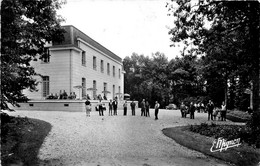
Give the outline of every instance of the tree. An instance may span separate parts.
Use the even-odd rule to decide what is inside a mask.
[[[140,101],[143,99],[149,99],[150,104],[154,105],[155,101],[159,101],[163,107],[169,102],[169,83],[167,73],[168,59],[163,53],[157,52],[154,54],[152,54],[152,58],[147,57],[149,56],[140,55],[133,53],[131,57],[127,57],[123,60],[124,68],[126,72],[125,77],[125,92],[130,94],[132,98]]]
[[[194,45],[198,46],[197,54],[205,53],[205,57],[215,57],[221,55],[232,57],[232,58],[226,58],[222,61],[223,65],[229,65],[232,70],[231,73],[242,70],[236,70],[233,64],[238,60],[243,63],[239,65],[246,67],[250,72],[248,73],[253,83],[253,98],[254,102],[253,109],[255,111],[260,111],[259,104],[260,106],[259,97],[259,72],[260,68],[259,53],[259,17],[260,13],[259,2],[255,1],[239,2],[217,1],[208,0],[204,1],[198,1],[198,3],[194,3],[194,1],[186,0],[185,1],[177,0],[177,7],[176,9],[172,2],[167,4],[168,9],[175,18],[174,22],[176,26],[171,29],[169,33],[173,42],[181,42],[188,43],[188,41],[192,41]],[[215,43],[212,50],[206,46],[210,40],[210,44]],[[238,35],[240,34],[244,34],[245,40],[241,40]],[[232,50],[234,50],[238,58],[233,58],[233,57]],[[222,78],[230,76],[226,71],[225,74]],[[222,39],[223,37],[231,40],[227,41]],[[241,43],[246,41],[246,43],[241,47]],[[244,79],[240,73],[240,79]],[[223,66],[217,69],[223,69]],[[230,46],[226,44],[230,42]],[[246,62],[242,60],[246,58]],[[218,60],[219,64],[221,64]]]
[[[60,26],[62,18],[57,16],[56,11],[64,3],[57,0],[37,0],[33,1],[21,0],[4,0],[1,4],[1,36],[2,34],[1,46],[1,109],[8,109],[8,103],[15,105],[19,102],[28,100],[26,96],[22,92],[22,90],[28,88],[31,90],[36,90],[37,81],[32,77],[37,74],[30,65],[31,60],[37,60],[36,57],[38,54],[42,58],[46,57],[44,46],[46,42],[55,41],[62,41],[63,37],[63,31]]]

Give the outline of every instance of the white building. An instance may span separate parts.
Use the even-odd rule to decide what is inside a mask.
[[[101,94],[103,98],[104,94],[102,91],[110,91],[106,95],[107,99],[111,99],[120,94],[124,94],[124,74],[122,60],[121,58],[94,40],[73,26],[63,26],[66,32],[64,35],[65,39],[62,43],[54,43],[47,45],[46,52],[48,53],[49,57],[37,61],[33,61],[32,65],[35,69],[36,73],[38,73],[42,76],[37,76],[37,80],[39,81],[37,92],[29,92],[27,89],[24,93],[28,96],[29,99],[40,100],[45,99],[49,94],[58,95],[65,90],[69,94],[75,92],[78,98],[81,98],[87,94],[93,99],[97,95]],[[87,90],[90,88],[98,89],[96,91]],[[79,89],[75,88],[75,86],[82,86],[83,88]]]

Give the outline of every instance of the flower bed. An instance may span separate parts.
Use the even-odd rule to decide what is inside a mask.
[[[194,126],[192,127],[194,131],[197,130],[202,131],[203,134],[207,133],[207,135],[211,135],[213,137],[211,137],[194,132],[190,131],[191,126],[184,126],[168,128],[163,129],[163,133],[167,136],[173,139],[178,143],[182,145],[191,149],[195,150],[222,160],[228,162],[230,162],[236,165],[241,166],[247,165],[248,166],[254,166],[260,162],[260,150],[248,145],[244,143],[243,142],[240,146],[231,148],[223,151],[211,152],[210,150],[212,146],[215,139],[214,138],[213,134],[217,133],[211,129],[211,125],[206,126],[205,124],[202,125]],[[229,126],[227,128],[231,127],[230,132],[235,130],[236,127],[232,128],[233,127]],[[236,126],[239,128],[242,126]],[[226,128],[222,128],[223,131]],[[197,127],[199,128],[201,129],[197,129]],[[234,134],[228,133],[232,135]]]

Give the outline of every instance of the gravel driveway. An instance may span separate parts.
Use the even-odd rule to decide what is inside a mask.
[[[193,124],[207,121],[207,114],[203,113],[199,113],[195,114],[195,120],[180,118],[180,112],[176,110],[160,110],[159,115],[159,120],[154,120],[154,110],[150,110],[151,117],[141,117],[139,108],[135,116],[131,116],[128,109],[128,116],[122,116],[123,111],[119,111],[118,116],[108,116],[108,112],[105,112],[105,116],[100,117],[97,112],[91,112],[91,117],[86,117],[84,112],[59,112],[55,111],[51,112],[39,111],[21,111],[10,114],[40,119],[48,122],[52,124],[52,130],[46,138],[40,150],[38,156],[42,161],[42,165],[67,165],[80,166],[91,165],[95,166],[112,165],[117,166],[117,165],[164,166],[170,165],[173,166],[195,166],[208,165],[220,166],[227,165],[223,162],[204,155],[201,153],[185,148],[163,134],[161,130],[164,128],[188,124]],[[217,122],[220,123],[231,123],[229,122]]]

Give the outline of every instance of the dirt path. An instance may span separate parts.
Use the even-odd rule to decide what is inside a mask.
[[[45,140],[38,156],[43,161],[41,165],[76,165],[80,166],[91,165],[95,166],[112,165],[130,165],[155,166],[160,165],[165,166],[169,165],[174,166],[198,166],[205,165],[220,166],[227,165],[223,162],[204,155],[201,153],[193,151],[181,146],[171,139],[163,135],[161,130],[166,127],[170,127],[188,124],[193,124],[207,121],[207,115],[203,113],[199,113],[195,114],[195,120],[180,118],[180,111],[174,111],[160,110],[159,119],[155,122],[152,109],[150,113],[152,117],[141,117],[139,109],[136,116],[131,116],[128,110],[128,116],[122,116],[122,111],[119,111],[119,116],[108,116],[106,111],[104,117],[98,116],[97,112],[92,112],[90,117],[86,117],[84,112],[66,112],[20,111],[11,114],[40,119],[51,123],[53,127],[51,131]],[[231,123],[229,122],[218,122],[221,123]]]

